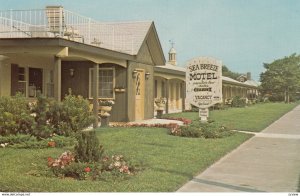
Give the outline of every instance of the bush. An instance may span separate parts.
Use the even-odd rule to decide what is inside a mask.
[[[32,133],[35,124],[34,117],[30,115],[31,113],[26,98],[21,94],[17,94],[16,96],[10,97],[0,97],[0,135],[5,136],[5,135],[21,133],[28,134]]]
[[[62,104],[62,109],[61,109],[59,127],[61,129],[67,129],[64,131],[62,130],[57,130],[59,133],[59,131],[63,131],[65,135],[69,135],[73,133],[76,133],[91,125],[94,121],[94,117],[89,107],[89,102],[81,96],[76,97],[76,96],[71,95],[67,95],[64,100]]]
[[[34,136],[22,134],[15,134],[17,135],[0,136],[0,144],[2,147],[21,148],[45,148],[52,147],[52,146],[49,145],[49,142],[54,142],[55,145],[53,147],[59,147],[72,146],[74,145],[76,141],[74,137],[68,137],[60,136],[56,135],[50,138],[46,139],[39,140]]]
[[[0,136],[0,144],[5,143],[9,143],[7,144],[11,145],[24,142],[32,140],[35,140],[36,138],[32,136],[23,134],[16,134],[16,135]]]
[[[54,133],[59,134],[57,135],[74,136],[78,131],[82,130],[93,123],[94,117],[89,110],[89,102],[80,96],[76,97],[72,95],[67,95],[62,103],[52,99],[48,99],[43,96],[39,96],[37,103],[33,110],[36,114],[35,119],[37,123],[35,128],[34,135],[41,139],[44,138],[48,138]]]
[[[192,137],[197,138],[202,137],[202,132],[200,127],[188,126],[182,126],[180,129],[181,131],[179,135],[179,136],[186,137]]]
[[[246,99],[245,98],[241,98],[238,96],[237,96],[233,98],[232,101],[231,106],[234,107],[245,107],[246,105]]]
[[[81,131],[83,132],[77,134],[77,138],[76,138],[78,143],[77,144],[75,147],[75,154],[76,161],[83,162],[95,162],[99,161],[103,153],[103,149],[102,146],[99,145],[99,142],[95,132],[94,130],[92,131]]]
[[[209,124],[205,124],[202,128],[202,133],[204,138],[221,138],[229,136],[233,134],[229,129],[223,126],[221,126],[215,123],[207,123]]]
[[[226,137],[232,135],[233,132],[229,131],[229,129],[225,127],[213,122],[211,123],[199,123],[201,122],[195,123],[194,121],[194,123],[188,126],[182,126],[180,127],[180,131],[174,132],[169,131],[169,134],[179,136],[185,137],[204,138],[221,138]]]
[[[274,94],[269,97],[268,98],[269,101],[274,102],[280,102],[284,101],[284,95],[278,94]]]

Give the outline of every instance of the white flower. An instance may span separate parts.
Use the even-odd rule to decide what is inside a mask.
[[[113,164],[110,164],[108,168],[111,169],[113,169]]]
[[[118,161],[117,160],[114,164],[115,167],[120,167],[121,165],[122,164]]]
[[[4,148],[5,146],[5,144],[0,144],[0,146]]]

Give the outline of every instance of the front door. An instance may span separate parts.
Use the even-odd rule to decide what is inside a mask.
[[[143,120],[144,118],[144,100],[145,88],[144,84],[145,78],[144,70],[137,70],[137,73],[135,83],[135,120]]]
[[[29,68],[29,97],[36,97],[38,94],[43,92],[43,70],[38,68]]]

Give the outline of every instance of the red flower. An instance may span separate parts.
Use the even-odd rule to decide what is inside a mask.
[[[90,167],[87,167],[83,170],[86,172],[90,172],[91,171]]]
[[[49,147],[55,147],[56,145],[55,141],[49,141],[48,144]]]
[[[48,167],[52,166],[53,162],[54,164],[54,159],[52,157],[48,157],[47,159],[48,165]]]

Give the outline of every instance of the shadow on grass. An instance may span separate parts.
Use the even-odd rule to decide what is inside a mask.
[[[154,167],[148,167],[151,168],[153,170],[160,172],[166,173],[165,172],[173,174],[178,175],[185,177],[188,177],[189,179],[193,179],[193,175],[189,173],[183,172],[177,170],[173,170],[165,169]]]
[[[168,148],[172,148],[173,146],[172,145],[168,145],[155,143],[148,143],[142,142],[144,143],[140,143],[140,144],[152,146],[159,147]]]
[[[298,183],[298,187],[297,192],[300,192],[300,177],[299,175]]]

